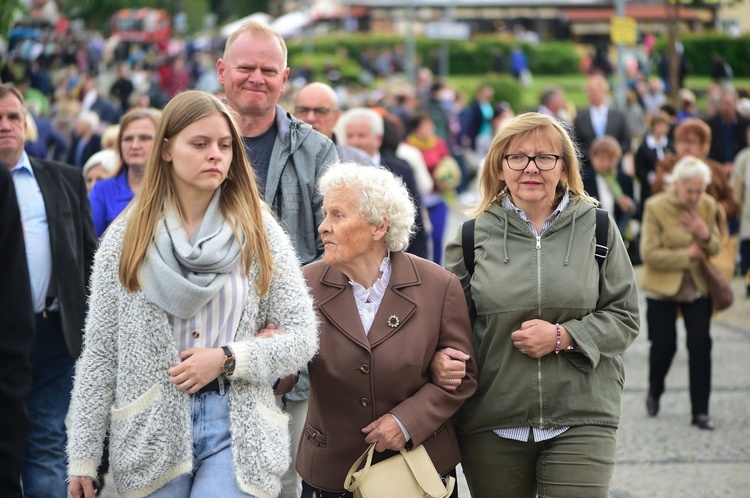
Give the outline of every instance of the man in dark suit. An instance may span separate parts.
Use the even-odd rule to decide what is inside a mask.
[[[3,83],[0,87],[0,160],[8,165],[16,189],[23,228],[35,316],[36,331],[31,352],[32,384],[27,407],[32,426],[22,468],[22,479],[25,497],[67,497],[66,438],[65,423],[73,382],[74,363],[81,351],[86,305],[86,287],[97,241],[83,178],[79,170],[59,163],[31,158],[24,151],[26,112],[24,98],[15,87]]]
[[[609,84],[603,76],[597,74],[589,77],[587,81],[586,90],[590,106],[579,111],[574,121],[574,129],[575,137],[583,157],[583,166],[590,166],[590,155],[589,148],[595,139],[606,135],[616,138],[624,154],[627,154],[631,147],[631,134],[627,125],[625,116],[621,111],[609,106]]]
[[[25,407],[31,381],[31,370],[29,362],[33,338],[34,316],[24,242],[19,209],[11,174],[4,163],[0,163],[0,256],[0,314],[3,323],[0,329],[0,497],[19,498],[23,496],[20,484],[21,465],[29,431],[29,419]]]
[[[721,94],[718,105],[718,114],[706,120],[711,130],[711,143],[708,157],[724,165],[728,175],[731,171],[736,154],[747,146],[747,130],[750,125],[750,121],[737,113],[737,93],[733,90],[724,90]]]

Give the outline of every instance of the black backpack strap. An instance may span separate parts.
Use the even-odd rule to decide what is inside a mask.
[[[600,270],[609,252],[609,248],[607,244],[608,240],[609,220],[608,212],[605,210],[600,208],[596,208],[595,248],[595,258]]]
[[[462,247],[464,263],[469,275],[473,275],[475,266],[474,241],[474,228],[476,219],[471,219],[463,223],[462,228]]]
[[[471,219],[463,223],[462,228],[462,247],[464,262],[465,266],[470,277],[473,275],[475,267],[474,234],[475,223],[476,219]],[[471,323],[473,324],[477,314],[475,304],[472,297],[469,307],[469,315]]]

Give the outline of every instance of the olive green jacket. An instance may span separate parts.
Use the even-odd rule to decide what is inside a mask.
[[[471,278],[464,267],[460,231],[446,249],[446,267],[461,279],[468,301],[475,303],[477,315],[473,323],[474,345],[479,370],[477,391],[457,413],[457,431],[466,434],[501,428],[528,426],[550,428],[586,425],[618,426],[621,412],[621,395],[624,383],[624,367],[620,356],[635,339],[639,331],[639,309],[635,276],[616,224],[611,220],[607,239],[610,251],[600,271],[595,259],[595,206],[588,202],[573,197],[569,205],[540,237],[536,237],[516,212],[494,204],[475,221],[475,270]],[[537,360],[521,353],[513,345],[510,335],[531,318],[562,324],[579,346],[579,352],[551,353]]]

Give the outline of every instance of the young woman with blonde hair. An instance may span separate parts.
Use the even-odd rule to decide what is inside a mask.
[[[159,124],[141,188],[133,203],[116,219],[104,235],[94,263],[84,350],[76,373],[68,448],[71,495],[93,498],[92,478],[96,475],[104,435],[109,432],[111,470],[118,494],[129,496],[189,496],[274,497],[280,493],[280,476],[289,465],[289,439],[287,418],[277,409],[272,388],[274,380],[297,372],[317,350],[316,324],[310,300],[290,241],[261,200],[231,111],[216,98],[204,92],[188,91],[177,95],[166,107]]]

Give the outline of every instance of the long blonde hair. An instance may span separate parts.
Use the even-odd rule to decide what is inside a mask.
[[[230,224],[235,236],[241,241],[244,235],[244,245],[241,258],[245,274],[249,277],[252,260],[256,259],[259,269],[259,277],[255,287],[262,297],[266,294],[270,285],[272,262],[263,217],[264,204],[259,195],[252,170],[245,154],[244,145],[232,113],[227,106],[210,94],[200,91],[185,91],[174,97],[166,106],[156,132],[153,145],[140,192],[127,210],[129,214],[126,224],[119,269],[119,281],[129,292],[137,292],[141,287],[139,272],[150,246],[153,242],[156,228],[166,209],[173,208],[179,210],[172,174],[172,165],[163,159],[162,152],[166,142],[192,123],[209,116],[218,115],[224,116],[231,130],[233,159],[222,187],[220,202],[222,215]]]
[[[586,194],[583,187],[577,148],[566,130],[557,119],[544,114],[529,112],[517,116],[508,122],[494,138],[485,160],[480,180],[480,192],[481,198],[479,204],[469,212],[470,216],[477,217],[488,209],[506,191],[506,182],[500,179],[500,173],[503,167],[503,156],[508,151],[509,147],[530,136],[537,140],[543,138],[559,146],[562,152],[562,165],[557,165],[567,172],[567,180],[562,179],[556,187],[555,205],[559,204],[567,188],[572,199],[577,197],[596,204],[596,200]]]

